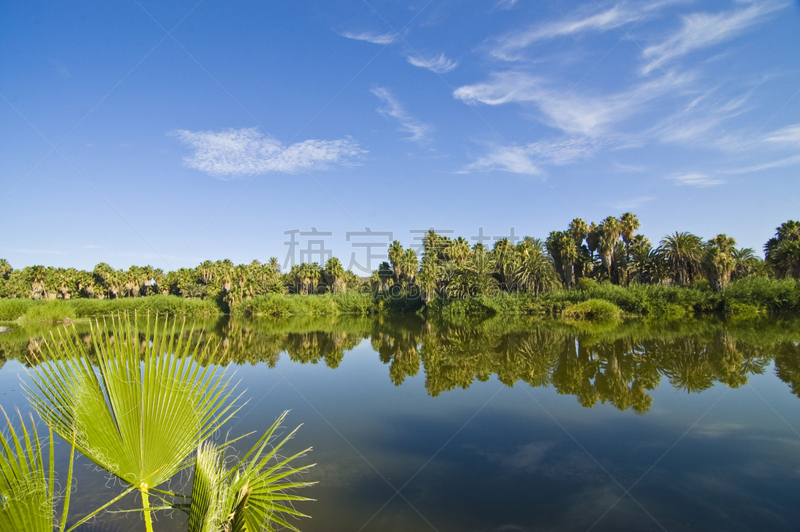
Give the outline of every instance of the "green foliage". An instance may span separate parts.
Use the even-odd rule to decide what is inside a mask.
[[[165,315],[212,316],[220,314],[221,310],[215,301],[208,299],[189,299],[171,295],[156,295],[144,298],[128,298],[104,300],[94,299],[83,299],[69,300],[65,302],[74,309],[76,316],[80,318],[96,318],[122,312],[137,313],[143,315],[147,313]]]
[[[45,459],[40,438],[33,417],[28,429],[21,414],[19,415],[21,432],[15,430],[6,412],[2,410],[7,423],[7,436],[0,432],[0,509],[0,531],[19,532],[52,532],[54,528],[55,510],[55,487],[53,437],[51,431],[47,441],[49,449],[49,470],[45,470]],[[70,491],[72,476],[72,459],[70,459],[70,472],[65,486],[67,495]],[[69,496],[66,496],[64,507],[64,518],[69,505]],[[63,519],[59,531],[63,532],[65,523]]]
[[[22,316],[32,307],[40,304],[43,302],[30,299],[23,299],[15,298],[13,299],[0,299],[0,321],[10,321],[18,319]]]
[[[599,299],[588,299],[588,300],[565,307],[561,314],[563,318],[577,320],[589,319],[601,321],[606,321],[616,319],[622,315],[622,311],[619,307],[608,301]]]
[[[778,311],[800,311],[800,281],[796,279],[773,279],[762,277],[751,277],[732,282],[724,293],[724,309],[729,312],[733,311],[734,305],[749,305],[759,310]]]
[[[55,301],[44,301],[39,304],[30,306],[20,318],[21,324],[50,323],[60,323],[76,318],[76,312],[74,308],[65,301],[53,300]]]
[[[297,530],[284,520],[285,515],[303,516],[290,503],[307,499],[288,492],[311,484],[290,478],[311,466],[296,468],[289,463],[306,453],[308,449],[285,459],[277,453],[297,430],[277,443],[273,437],[285,415],[280,416],[257,443],[230,471],[223,456],[228,444],[217,446],[208,439],[239,410],[223,373],[214,364],[215,350],[174,320],[147,320],[142,335],[135,321],[119,315],[101,327],[98,322],[91,327],[91,350],[84,349],[84,340],[74,327],[61,330],[32,352],[35,361],[31,385],[25,387],[32,406],[49,427],[98,466],[115,476],[128,489],[69,529],[73,529],[135,489],[140,492],[146,531],[152,532],[152,511],[189,507],[191,530],[209,532],[271,529],[274,524]],[[0,530],[52,531],[54,475],[51,435],[49,478],[45,477],[41,449],[35,430],[31,439],[23,423],[24,444],[10,428],[13,448],[1,434],[0,491]],[[193,497],[187,506],[184,497],[158,488],[183,470],[195,468]],[[71,459],[66,501],[60,532],[65,528],[72,473]],[[151,495],[163,501],[168,506],[150,506]],[[181,499],[181,503],[172,503],[161,495]]]

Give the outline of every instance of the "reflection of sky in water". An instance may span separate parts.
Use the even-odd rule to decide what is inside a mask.
[[[297,506],[314,517],[297,523],[303,531],[395,530],[480,531],[576,530],[672,530],[792,530],[800,520],[796,494],[800,479],[800,422],[797,399],[769,365],[763,375],[749,375],[749,385],[734,389],[718,384],[704,392],[691,394],[674,389],[665,377],[650,394],[654,401],[645,415],[620,410],[609,404],[584,409],[574,395],[558,394],[553,387],[535,388],[521,381],[509,389],[495,377],[431,397],[426,390],[424,369],[395,388],[387,375],[388,369],[366,339],[346,354],[337,368],[292,362],[284,353],[273,370],[263,363],[230,368],[250,402],[229,426],[232,436],[265,429],[283,409],[291,409],[287,425],[304,424],[290,448],[315,447],[308,459],[319,464],[308,476],[320,483],[305,493],[318,501]],[[111,498],[117,490],[105,490],[106,476],[79,461],[75,509],[93,507]],[[28,412],[19,381],[25,369],[11,360],[0,371],[0,401],[7,410],[16,407]],[[136,516],[119,514],[104,517],[93,530],[125,532],[139,528]],[[157,530],[174,530],[176,522],[161,516]],[[56,456],[65,464],[67,451],[62,443]],[[630,497],[620,498],[632,486]]]

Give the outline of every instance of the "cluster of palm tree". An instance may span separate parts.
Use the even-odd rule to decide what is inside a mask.
[[[598,224],[575,218],[564,231],[552,231],[545,240],[526,236],[518,244],[505,239],[496,240],[491,250],[479,243],[472,246],[464,237],[450,238],[430,231],[424,236],[421,260],[415,250],[395,241],[388,248],[388,259],[366,280],[345,269],[337,258],[330,258],[323,267],[317,263],[300,263],[283,274],[277,258],[236,265],[229,260],[205,261],[194,269],[184,268],[168,272],[148,266],[117,270],[102,262],[91,271],[35,266],[14,270],[5,259],[0,259],[0,297],[47,299],[139,297],[156,294],[171,294],[191,298],[223,298],[229,305],[266,293],[318,294],[368,290],[385,291],[396,289],[418,293],[427,303],[432,297],[459,298],[498,291],[538,293],[562,287],[570,288],[585,278],[621,285],[666,283],[685,286],[704,281],[717,290],[724,290],[731,281],[753,275],[769,275],[777,277],[800,277],[800,222],[788,221],[779,227],[775,236],[765,246],[766,260],[760,260],[752,248],[738,248],[734,239],[722,234],[707,240],[686,231],[665,235],[655,248],[645,236],[636,233],[641,223],[633,213],[625,213],[618,218],[610,215]]]
[[[274,292],[285,292],[300,294],[312,294],[331,293],[338,294],[353,290],[359,290],[364,282],[350,270],[345,270],[338,258],[332,257],[326,263],[323,268],[317,263],[302,263],[292,266],[290,270],[283,278],[282,289]]]

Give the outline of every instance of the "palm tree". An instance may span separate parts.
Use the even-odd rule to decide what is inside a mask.
[[[702,255],[702,240],[697,236],[688,232],[675,232],[674,234],[665,236],[660,243],[660,254],[669,264],[674,281],[683,286],[691,281],[695,272],[698,270]]]
[[[381,283],[381,290],[383,291],[388,290],[388,284],[389,280],[394,278],[395,275],[390,264],[386,262],[382,262],[379,266],[378,271],[378,275],[380,279]]]
[[[537,295],[541,293],[558,287],[560,283],[552,262],[543,249],[543,244],[537,239],[537,244],[525,249],[521,254],[521,259],[518,267],[515,273],[515,280],[520,290],[531,292]]]
[[[343,279],[345,271],[338,258],[332,256],[326,263],[324,273],[326,282],[328,283],[331,288],[332,293],[337,294],[344,291]]]
[[[789,220],[777,228],[775,237],[771,238],[764,247],[765,253],[765,261],[772,269],[778,277],[792,277],[796,278],[800,277],[800,222]]]
[[[633,240],[635,231],[640,228],[640,223],[636,215],[626,211],[620,218],[621,228],[621,236],[627,248]]]
[[[709,281],[712,287],[716,290],[724,290],[726,289],[736,265],[735,248],[736,243],[735,239],[728,237],[724,234],[720,234],[708,241],[705,247],[704,266],[707,272]]]
[[[501,289],[508,291],[514,291],[514,280],[518,262],[518,257],[515,249],[508,239],[503,238],[496,241],[490,256],[494,262],[496,270],[495,276],[497,276]]]
[[[414,249],[408,248],[403,254],[400,260],[400,266],[402,274],[406,287],[414,286],[414,284],[419,264],[417,255]]]
[[[0,259],[0,278],[7,281],[13,269],[6,259]]]
[[[388,256],[394,276],[394,284],[397,285],[400,283],[400,265],[404,251],[402,246],[398,240],[394,240],[388,248]]]
[[[612,272],[615,247],[623,229],[621,221],[610,215],[598,226],[597,231],[599,237],[597,247],[600,258],[609,280],[614,281],[614,277]]]
[[[570,222],[569,227],[569,232],[575,242],[576,247],[580,248],[584,239],[588,236],[589,232],[589,226],[583,219],[579,218],[575,218]]]
[[[574,272],[573,268],[575,263],[578,258],[578,252],[571,232],[557,231],[552,231],[548,237],[545,244],[549,253],[553,260],[553,264],[565,287],[571,287],[574,283]]]
[[[277,257],[272,256],[274,257],[270,257],[267,264],[274,272],[280,274],[281,272],[281,268],[280,263],[277,258]]]
[[[757,257],[752,248],[739,248],[733,250],[733,256],[735,260],[735,264],[733,273],[731,279],[736,280],[756,274],[763,270],[764,261]]]

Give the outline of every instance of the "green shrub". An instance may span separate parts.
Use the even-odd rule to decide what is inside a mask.
[[[589,278],[583,277],[577,280],[576,287],[577,289],[583,291],[590,291],[596,288],[599,284],[594,280]]]
[[[578,320],[584,319],[605,320],[610,320],[618,318],[622,315],[622,310],[616,305],[608,301],[599,299],[591,299],[565,307],[561,314],[563,318]]]
[[[20,317],[20,321],[23,325],[42,323],[59,323],[76,318],[75,310],[65,301],[52,300],[54,301],[45,301],[40,304],[30,306],[25,313]]]
[[[74,308],[77,318],[95,318],[120,312],[143,314],[149,313],[163,315],[214,316],[222,312],[214,300],[210,299],[190,299],[172,295],[155,295],[146,297],[111,299],[74,299],[66,302]]]
[[[12,321],[17,319],[24,315],[32,306],[38,305],[44,303],[42,301],[27,299],[12,298],[14,299],[0,299],[0,321]]]

